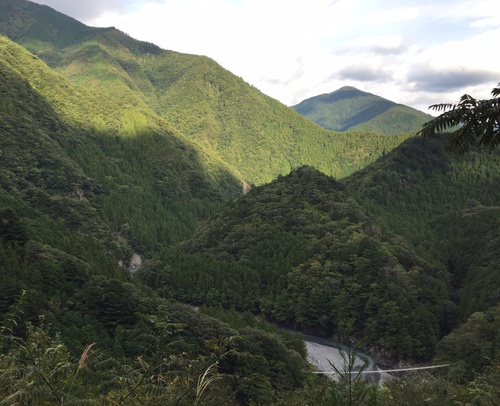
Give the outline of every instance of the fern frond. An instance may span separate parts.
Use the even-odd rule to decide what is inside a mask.
[[[493,97],[497,97],[500,96],[500,82],[499,82],[496,88],[493,89],[491,93]]]

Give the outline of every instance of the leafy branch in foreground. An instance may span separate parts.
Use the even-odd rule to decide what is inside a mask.
[[[458,104],[444,103],[430,106],[429,108],[443,113],[432,120],[424,124],[418,134],[425,136],[429,136],[449,129],[458,128],[453,130],[449,133],[450,144],[449,146],[451,150],[459,153],[465,153],[471,145],[479,145],[493,149],[500,145],[500,82],[491,92],[493,98],[485,100],[478,100],[466,94],[461,97]]]

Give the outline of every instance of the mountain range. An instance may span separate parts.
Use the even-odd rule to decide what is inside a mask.
[[[197,146],[216,156],[229,165],[237,177],[250,184],[261,184],[304,164],[312,164],[331,176],[342,177],[372,161],[401,142],[409,133],[386,137],[366,131],[348,134],[325,131],[277,101],[266,96],[207,57],[164,51],[152,44],[140,42],[113,28],[91,28],[46,7],[30,3],[4,0],[0,4],[0,32],[17,42],[39,57],[60,75],[96,95],[99,114],[91,114],[88,123],[96,121],[103,126],[114,128],[124,126],[124,112],[132,108],[143,116],[161,118],[179,133],[196,142]],[[325,155],[342,155],[342,162],[325,159]],[[100,106],[101,101],[109,106]]]
[[[326,129],[334,131],[371,131],[382,134],[391,135],[406,132],[418,132],[424,123],[432,119],[433,117],[411,107],[396,103],[370,93],[364,92],[353,87],[346,86],[328,94],[324,94],[309,98],[292,107],[296,111],[308,118],[312,121]]]
[[[468,385],[483,386],[499,374],[494,341],[500,329],[498,265],[500,248],[499,152],[474,150],[462,157],[446,152],[446,137],[414,138],[418,113],[350,87],[331,93],[341,111],[361,101],[348,115],[349,131],[330,131],[255,89],[209,58],[159,49],[155,44],[138,41],[114,28],[91,28],[48,7],[23,0],[0,0],[0,292],[0,403],[53,404],[116,400],[118,404],[191,404],[224,405],[322,403],[346,387],[311,377],[302,340],[273,326],[267,321],[356,344],[387,364],[441,360],[454,364],[446,378],[422,381],[416,390],[411,380],[389,388],[391,396],[382,404],[395,404],[427,392],[433,381],[467,403],[478,393],[468,391]],[[127,269],[136,257],[143,259],[140,269],[132,275]],[[82,367],[82,351],[88,347],[89,367]],[[479,347],[467,351],[471,336]],[[484,390],[484,398],[496,396],[493,389]]]

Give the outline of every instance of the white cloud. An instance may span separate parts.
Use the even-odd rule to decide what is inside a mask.
[[[126,12],[127,2],[122,0],[91,0],[83,1],[61,0],[33,0],[37,3],[47,5],[65,14],[75,18],[83,22],[87,21],[98,16],[102,13],[108,10],[114,10],[117,12]]]
[[[219,0],[88,0],[84,3],[66,0],[38,0],[67,12],[71,9],[72,15],[90,25],[115,26],[133,37],[152,42],[166,49],[209,56],[226,68],[269,95],[291,106],[308,97],[333,91],[342,86],[350,85],[395,101],[426,110],[428,105],[443,102],[456,102],[461,94],[466,92],[478,97],[488,97],[491,89],[500,79],[500,19],[494,14],[498,0],[383,0],[376,2],[365,0]],[[86,4],[87,11],[77,4]]]

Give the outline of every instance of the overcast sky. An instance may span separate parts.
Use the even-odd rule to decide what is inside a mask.
[[[287,105],[294,105],[309,97],[334,91],[347,85],[426,111],[429,105],[444,102],[457,102],[461,95],[467,93],[478,98],[490,98],[490,91],[500,80],[500,14],[496,0],[196,0],[36,0],[92,26],[113,26],[138,39],[154,43],[165,49],[208,56],[261,91]]]

